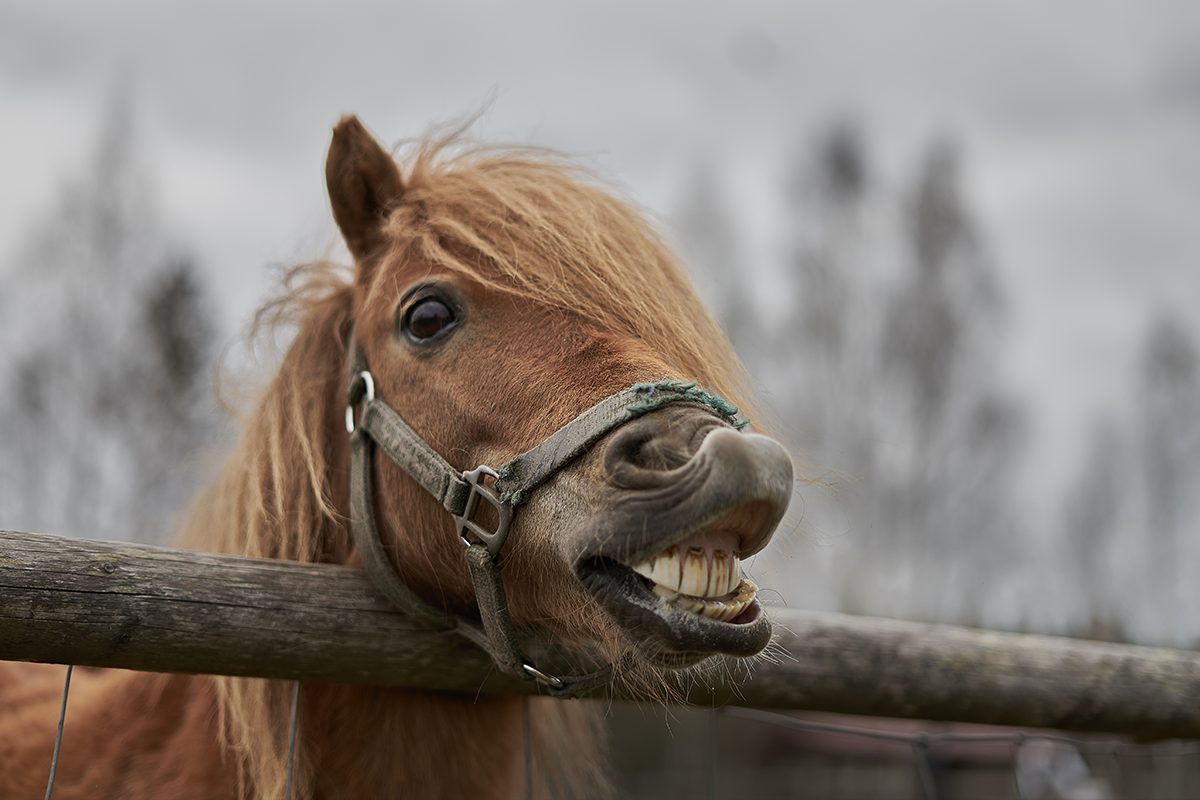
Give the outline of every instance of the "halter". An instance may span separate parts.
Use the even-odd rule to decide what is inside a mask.
[[[458,632],[484,649],[504,673],[544,684],[553,697],[573,697],[588,693],[605,682],[613,671],[612,665],[582,676],[556,676],[539,671],[521,650],[507,604],[501,576],[503,546],[516,508],[529,499],[530,493],[615,428],[665,405],[680,404],[702,407],[741,431],[750,421],[738,418],[738,409],[721,398],[688,382],[668,381],[635,384],[600,401],[529,450],[495,470],[485,465],[460,473],[439,454],[388,404],[376,397],[373,378],[352,332],[347,345],[347,396],[346,423],[351,445],[351,519],[353,540],[370,580],[392,603],[419,623],[440,632]],[[377,446],[441,504],[454,520],[457,534],[462,541],[480,612],[481,623],[437,609],[421,600],[402,580],[385,553],[375,521],[372,484],[373,447]],[[491,505],[498,515],[495,527],[489,530],[474,519],[481,501]],[[494,479],[494,488],[487,487],[484,477]]]

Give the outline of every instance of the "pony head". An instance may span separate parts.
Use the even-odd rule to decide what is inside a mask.
[[[613,644],[656,667],[687,667],[717,653],[751,656],[764,649],[772,633],[752,583],[742,577],[739,561],[764,548],[786,509],[793,485],[791,460],[773,439],[735,427],[732,404],[745,382],[735,355],[662,242],[634,210],[594,186],[579,172],[544,155],[478,152],[445,155],[446,141],[424,146],[404,169],[350,116],[336,126],[325,169],[333,213],[355,262],[347,315],[360,356],[370,367],[374,392],[457,471],[507,464],[613,393],[640,385],[649,403],[570,459],[517,503],[502,554],[508,611],[517,628],[548,630],[563,638]],[[389,563],[409,589],[432,607],[466,617],[477,616],[476,594],[451,517],[409,474],[378,452],[373,455],[373,512]],[[655,406],[656,386],[683,392],[693,401]]]

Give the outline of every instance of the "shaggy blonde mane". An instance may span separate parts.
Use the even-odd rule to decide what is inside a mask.
[[[421,259],[434,267],[467,274],[497,291],[520,295],[575,314],[603,328],[639,338],[684,377],[696,380],[744,407],[749,398],[749,382],[734,352],[663,240],[634,208],[603,191],[594,176],[554,154],[540,150],[465,147],[456,135],[419,142],[401,166],[405,189],[384,227],[390,245],[373,280],[388,280],[388,259]],[[347,270],[320,264],[290,272],[282,295],[258,314],[263,330],[285,323],[297,331],[276,374],[261,391],[234,450],[212,485],[195,500],[176,543],[187,548],[308,562],[343,562],[352,554],[347,519],[346,435],[341,424],[344,350],[353,312],[354,294]],[[291,692],[288,682],[216,677],[220,719],[245,795],[282,796]],[[576,705],[551,702],[555,709],[534,722],[539,762],[551,763],[586,745],[565,732],[589,726],[562,722]],[[294,796],[309,796],[313,788],[312,755],[298,751]],[[601,780],[594,765],[583,768],[580,782]]]

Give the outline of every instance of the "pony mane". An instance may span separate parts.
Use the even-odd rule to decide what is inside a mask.
[[[468,146],[452,135],[420,141],[401,166],[406,190],[385,223],[391,253],[422,259],[432,266],[463,273],[497,291],[524,296],[576,314],[602,328],[638,337],[683,377],[711,387],[744,408],[752,395],[748,378],[732,348],[661,237],[632,206],[610,196],[591,173],[546,150]],[[351,551],[349,525],[337,503],[349,493],[346,467],[333,458],[345,436],[341,423],[344,349],[353,311],[354,290],[347,269],[321,263],[289,271],[281,295],[258,312],[251,335],[294,327],[295,334],[274,377],[262,389],[234,450],[213,483],[197,497],[185,517],[175,545],[200,550],[310,562],[347,560]],[[290,707],[290,682],[215,676],[219,719],[226,751],[234,756],[243,795],[274,796],[283,793]],[[313,786],[313,756],[298,747],[295,771],[296,797],[308,796]],[[553,749],[571,746],[568,737],[547,735],[542,763],[554,763]],[[594,763],[578,774],[600,780]],[[493,269],[481,276],[479,256]]]
[[[341,397],[343,377],[340,370],[351,311],[352,292],[345,269],[323,263],[291,269],[284,278],[284,292],[258,311],[249,338],[287,326],[297,329],[276,374],[260,392],[253,412],[245,419],[238,443],[214,481],[196,499],[186,514],[175,545],[200,550],[308,562],[341,560],[349,545],[345,517],[336,510],[329,459],[344,428],[331,425],[341,409],[328,407],[330,397]]]
[[[328,400],[342,396],[341,362],[351,313],[352,291],[345,269],[317,263],[287,272],[283,294],[258,311],[249,338],[294,326],[296,332],[276,374],[260,392],[254,411],[245,419],[239,442],[212,484],[197,497],[185,515],[175,546],[225,553],[308,562],[345,560],[351,547],[347,521],[335,504],[335,480],[348,481],[348,475],[334,474],[332,455],[342,429]],[[213,676],[223,751],[235,758],[240,796],[282,796],[285,783],[290,713],[290,682]],[[312,763],[304,749],[299,747],[294,772],[296,798],[309,796],[313,778]]]

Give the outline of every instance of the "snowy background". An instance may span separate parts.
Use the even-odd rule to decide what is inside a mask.
[[[389,144],[478,112],[472,133],[490,142],[535,142],[565,151],[597,169],[676,237],[795,443],[833,487],[803,490],[801,530],[758,559],[754,569],[790,605],[1189,645],[1200,635],[1200,381],[1197,364],[1200,293],[1200,6],[1167,2],[864,2],[628,3],[209,3],[190,9],[159,2],[6,2],[0,21],[0,526],[82,535],[156,537],[208,466],[191,454],[223,429],[211,410],[211,363],[238,338],[273,286],[271,266],[339,253],[321,172],[331,124],[350,111]]]

